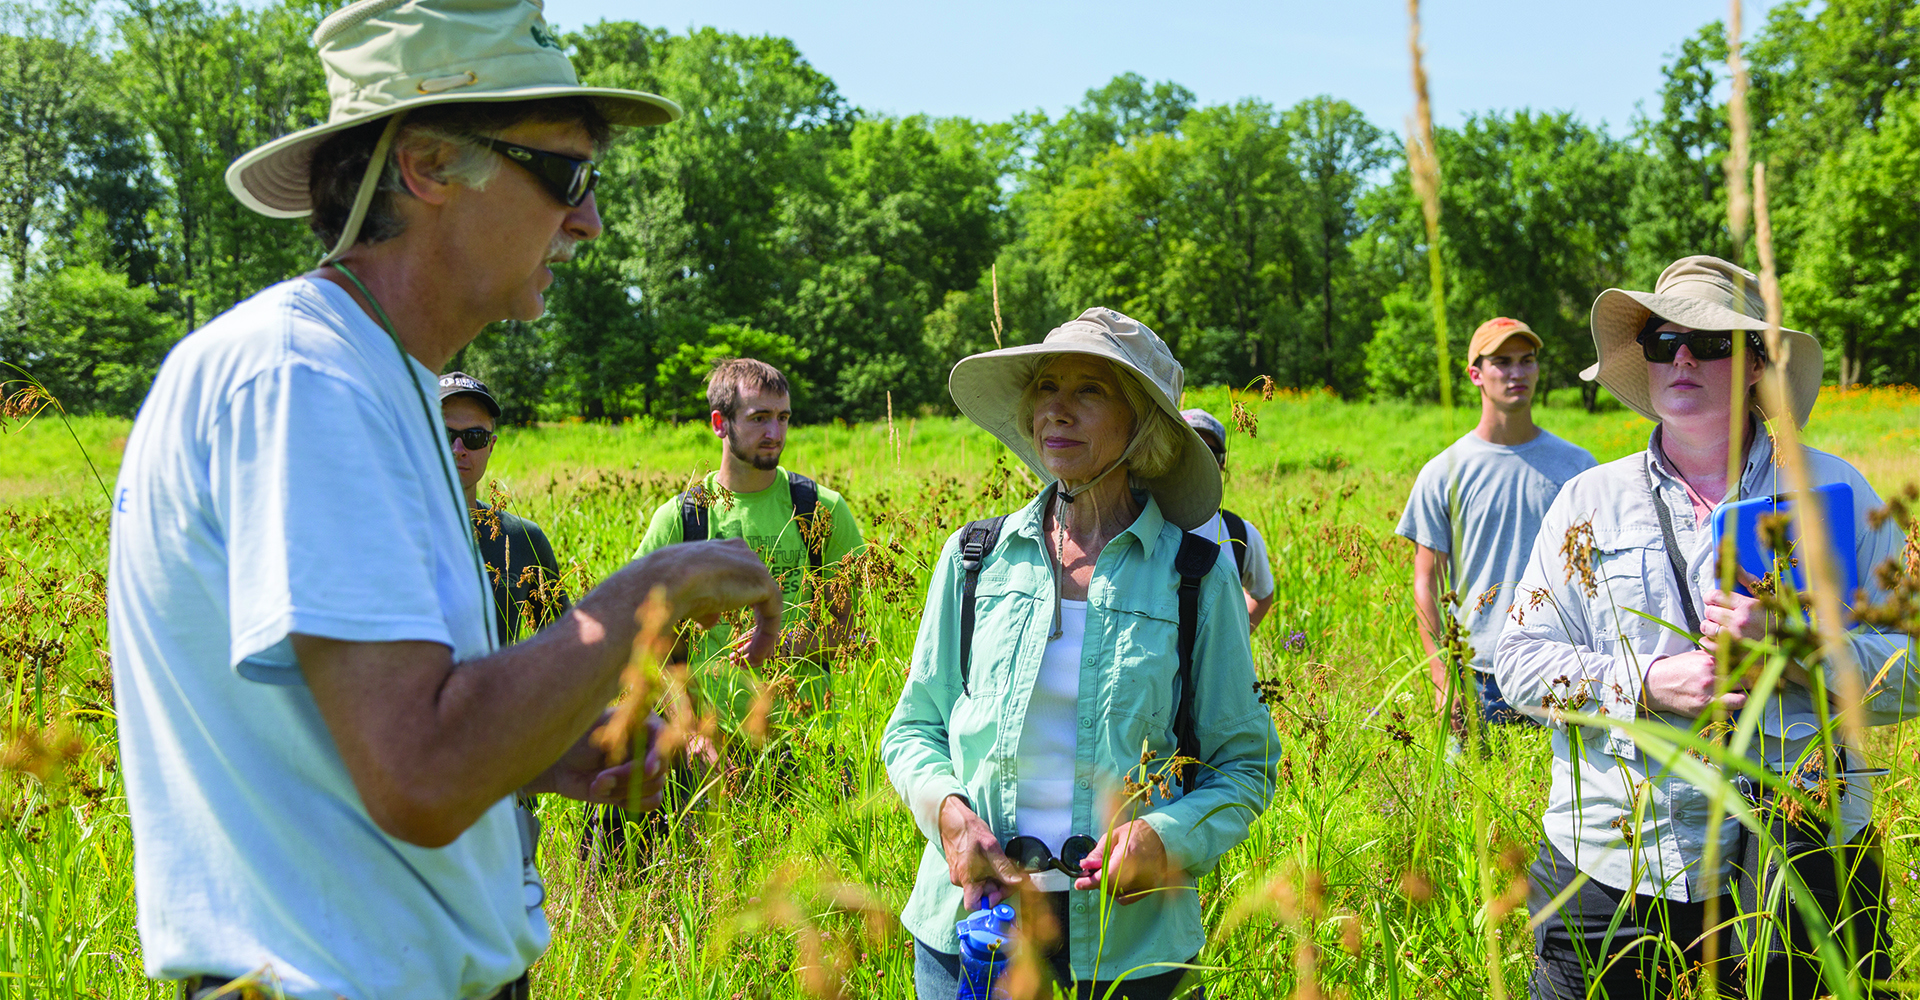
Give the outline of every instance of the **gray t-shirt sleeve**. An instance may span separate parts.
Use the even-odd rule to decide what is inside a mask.
[[[1396,531],[1400,535],[1428,548],[1449,553],[1452,549],[1452,522],[1447,494],[1444,454],[1425,465],[1417,477]]]
[[[1247,521],[1247,566],[1240,578],[1245,592],[1257,600],[1263,600],[1272,596],[1277,588],[1267,547],[1261,534],[1251,521]]]

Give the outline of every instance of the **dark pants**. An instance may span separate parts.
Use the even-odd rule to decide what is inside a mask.
[[[208,976],[199,976],[178,982],[181,1000],[211,1000],[216,997],[226,1000],[252,1000],[256,997],[278,996],[278,992],[263,988],[245,988],[223,992],[232,980]],[[530,982],[527,974],[523,974],[520,978],[508,984],[491,996],[487,1000],[527,1000],[531,997]]]
[[[1514,708],[1505,700],[1493,673],[1472,670],[1482,720],[1491,725],[1516,725],[1539,726],[1537,721]]]
[[[952,1000],[958,993],[961,965],[959,956],[934,950],[916,939],[914,976],[917,1000]],[[1111,995],[1114,1000],[1170,1000],[1179,995],[1185,1000],[1205,1000],[1205,990],[1199,986],[1186,993],[1175,993],[1188,970],[1176,969],[1162,974],[1125,977]],[[1048,963],[1056,981],[1061,984],[1073,983],[1069,946],[1063,933],[1058,948],[1048,956]],[[1080,982],[1075,985],[1074,995],[1080,1000],[1106,1000],[1114,982]],[[1057,927],[1068,927],[1068,892],[1044,894],[1052,908]]]
[[[1628,893],[1589,880],[1536,930],[1536,967],[1529,987],[1533,1000],[1631,1000],[1665,998],[1679,990],[1679,979],[1698,977],[1705,964],[1706,902],[1685,903]],[[1819,935],[1832,940],[1845,957],[1848,935],[1853,934],[1859,981],[1884,980],[1891,974],[1890,945],[1883,899],[1884,881],[1877,847],[1865,835],[1839,849],[1850,878],[1841,886],[1829,852],[1807,857],[1794,865],[1835,930]],[[1750,938],[1756,920],[1735,921],[1740,906],[1734,895],[1719,899],[1716,972],[1721,995],[1798,1000],[1836,992],[1821,983],[1816,938],[1791,908],[1785,949],[1778,949],[1757,968],[1750,965],[1734,928],[1741,924]],[[1540,913],[1575,877],[1575,867],[1550,842],[1544,842],[1529,874],[1531,912]],[[1588,993],[1596,979],[1600,989]],[[1877,989],[1870,995],[1891,996]]]

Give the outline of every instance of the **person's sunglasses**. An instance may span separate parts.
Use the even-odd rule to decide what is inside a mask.
[[[1052,870],[1057,870],[1075,878],[1085,877],[1087,873],[1081,867],[1083,861],[1093,850],[1098,842],[1088,835],[1074,835],[1064,841],[1058,859],[1043,841],[1033,836],[1018,836],[1009,841],[1004,848],[1007,857],[1029,874]]]
[[[1657,316],[1651,317],[1636,339],[1642,347],[1645,359],[1650,362],[1666,364],[1674,360],[1681,346],[1686,346],[1695,360],[1704,362],[1724,359],[1732,356],[1736,337],[1747,335],[1750,350],[1763,359],[1765,355],[1757,336],[1749,331],[1659,331],[1655,328],[1667,322]]]
[[[593,160],[576,158],[519,145],[498,139],[482,138],[481,143],[534,175],[556,198],[569,207],[578,207],[597,186],[600,174]]]
[[[473,427],[462,429],[447,427],[446,431],[450,445],[456,441],[462,443],[468,451],[478,451],[486,448],[497,438],[493,432],[483,427]]]

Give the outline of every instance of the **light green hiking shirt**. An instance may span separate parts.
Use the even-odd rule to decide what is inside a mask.
[[[1184,884],[1123,907],[1093,891],[1069,892],[1070,947],[1074,974],[1082,980],[1111,980],[1151,962],[1186,962],[1204,943],[1201,905],[1193,883],[1242,839],[1273,796],[1281,747],[1269,713],[1257,698],[1244,599],[1233,561],[1223,556],[1201,586],[1193,667],[1195,720],[1202,766],[1195,792],[1183,796],[1178,781],[1169,782],[1172,797],[1122,804],[1121,785],[1128,776],[1139,779],[1143,743],[1163,762],[1175,751],[1179,576],[1174,565],[1182,534],[1148,497],[1137,521],[1103,548],[1092,575],[1080,672],[1072,813],[1075,830],[1099,838],[1117,807],[1119,822],[1142,814],[1185,874]],[[889,776],[928,842],[902,922],[915,938],[935,950],[958,953],[955,922],[963,916],[963,890],[952,885],[939,841],[938,812],[947,795],[964,796],[1003,844],[1015,836],[1018,742],[1055,614],[1055,582],[1041,533],[1051,488],[1005,521],[999,543],[980,570],[968,687],[963,694],[958,653],[962,579],[957,532],[935,563],[908,680],[884,734],[882,752]],[[1131,978],[1169,971],[1161,968],[1136,971]]]
[[[771,486],[753,493],[731,493],[731,503],[718,502],[708,508],[709,539],[743,538],[765,564],[783,589],[783,625],[790,625],[812,597],[811,563],[794,514],[787,470],[780,467]],[[754,695],[749,679],[726,661],[726,645],[735,637],[724,623],[701,636],[691,654],[696,690],[720,712],[722,722],[731,726],[744,718]],[[831,516],[832,528],[823,551],[823,574],[830,574],[837,563],[863,545],[863,536],[846,500],[837,492],[820,485],[816,516]],[[678,494],[657,508],[633,558],[639,558],[663,547],[685,541]],[[817,699],[823,692],[819,670],[805,670],[796,699]],[[704,481],[707,491],[717,491],[717,473],[709,473]]]

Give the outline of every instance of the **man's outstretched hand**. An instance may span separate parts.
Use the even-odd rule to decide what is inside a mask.
[[[665,589],[675,620],[688,619],[711,628],[724,613],[743,607],[751,609],[755,625],[744,650],[748,661],[758,664],[771,657],[779,641],[783,593],[761,560],[741,538],[669,545],[631,563],[625,571],[638,574],[643,596],[657,586]]]

